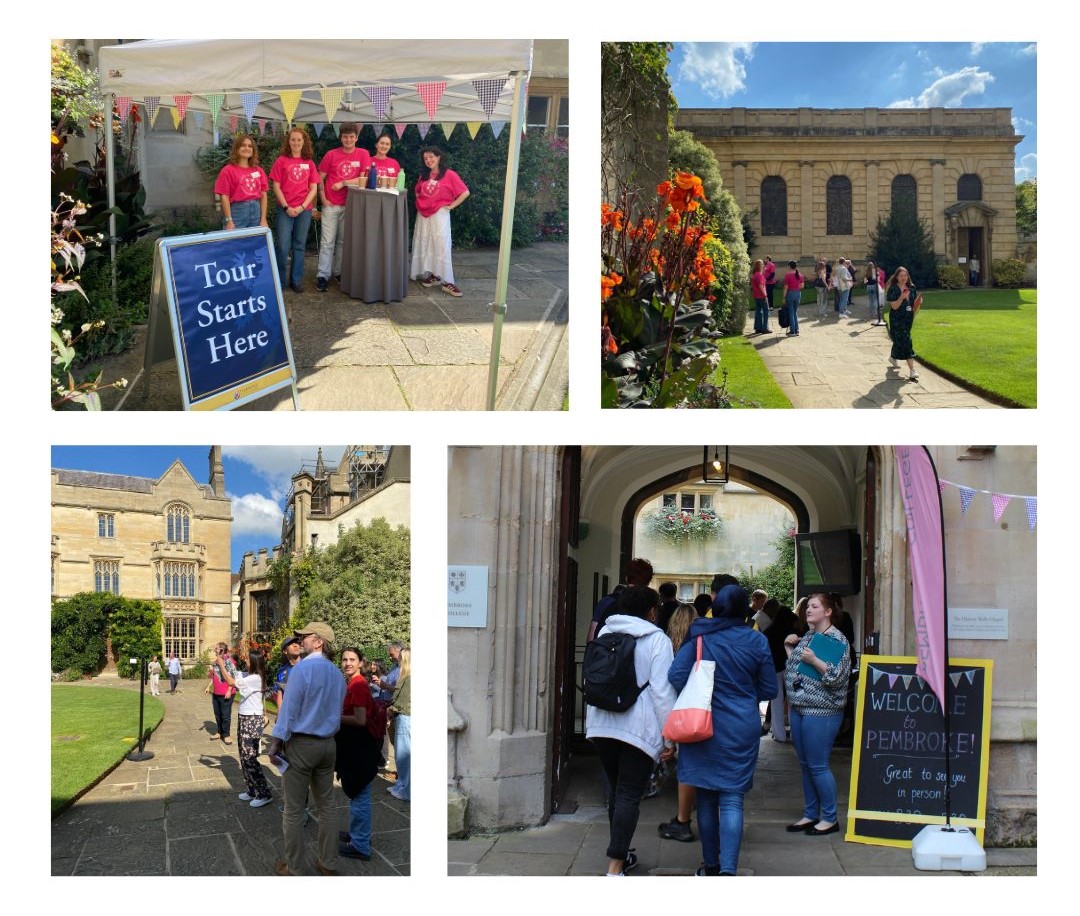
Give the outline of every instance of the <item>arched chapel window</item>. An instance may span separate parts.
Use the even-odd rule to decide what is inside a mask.
[[[778,176],[768,176],[762,180],[760,196],[761,200],[761,232],[763,236],[786,236],[788,232],[787,223],[787,191],[784,179]]]
[[[917,184],[914,176],[907,174],[901,174],[894,177],[891,189],[891,210],[898,215],[906,216],[914,220],[917,216]]]
[[[957,201],[978,201],[982,200],[982,182],[978,175],[971,173],[966,173],[959,178],[957,184]]]
[[[167,509],[167,540],[171,543],[190,543],[190,513],[186,506],[174,505]]]
[[[846,176],[834,175],[828,181],[826,186],[827,230],[827,235],[852,235],[852,187],[850,178]]]

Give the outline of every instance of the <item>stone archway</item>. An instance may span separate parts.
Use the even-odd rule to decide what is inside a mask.
[[[992,271],[990,254],[993,250],[993,230],[998,211],[981,201],[961,201],[945,209],[946,233],[946,256],[949,262],[957,265],[962,257],[966,262],[961,266],[968,272],[972,258],[977,258],[980,266],[976,286],[988,286],[992,285]]]

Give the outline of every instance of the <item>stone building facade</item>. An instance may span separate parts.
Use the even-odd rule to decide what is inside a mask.
[[[448,808],[451,834],[543,824],[558,807],[567,785],[570,759],[581,742],[580,660],[594,603],[617,582],[635,551],[634,512],[643,500],[701,480],[701,447],[451,447],[448,480],[448,564],[487,569],[486,617],[448,628]],[[1008,638],[950,639],[950,654],[956,657],[994,660],[986,845],[1034,845],[1036,837],[1037,708],[1035,658],[1037,641],[1036,532],[1026,518],[1024,500],[1013,498],[996,519],[989,493],[1036,494],[1036,449],[1017,446],[938,446],[930,449],[941,478],[982,492],[965,512],[955,487],[943,504],[950,608],[999,608],[1007,622]],[[914,656],[915,640],[906,525],[893,447],[850,445],[797,447],[740,446],[731,450],[730,478],[785,505],[803,533],[853,528],[863,544],[863,587],[843,601],[855,624],[857,648],[871,642],[875,654]]]
[[[866,259],[870,233],[894,205],[910,209],[932,229],[938,262],[969,264],[972,257],[980,260],[980,286],[992,283],[992,260],[1018,257],[1015,209],[1015,147],[1022,139],[1013,128],[1010,109],[876,109],[760,109],[681,109],[675,126],[692,134],[717,156],[725,186],[749,216],[757,238],[752,257],[771,255],[777,263],[795,260],[806,266],[816,257]]]
[[[303,553],[306,549],[334,545],[342,531],[383,518],[393,527],[410,525],[410,494],[411,458],[409,446],[360,446],[347,446],[336,466],[326,464],[320,448],[314,467],[303,468],[292,477],[292,486],[285,500],[281,542],[272,548],[245,553],[241,561],[237,628],[240,637],[268,633],[281,624],[292,607],[285,607],[275,595],[270,578],[270,566],[281,554],[291,556]]]
[[[185,466],[178,460],[158,479],[57,468],[51,471],[52,597],[59,600],[87,591],[109,592],[129,598],[160,601],[164,618],[163,653],[175,651],[184,664],[193,662],[202,651],[218,641],[230,641],[231,598],[230,567],[231,501],[226,494],[220,446],[211,447],[208,484],[199,484]]]

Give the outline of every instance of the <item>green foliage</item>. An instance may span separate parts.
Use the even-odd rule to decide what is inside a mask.
[[[182,668],[182,679],[187,680],[202,680],[206,678],[209,670],[210,662],[210,655],[209,650],[204,650],[197,658],[194,664]]]
[[[654,538],[676,544],[682,544],[690,541],[699,542],[717,539],[723,536],[724,524],[719,515],[714,510],[704,509],[697,512],[683,511],[673,507],[654,510],[641,516],[646,531]]]
[[[769,596],[790,607],[794,605],[795,581],[795,550],[794,529],[782,530],[770,544],[777,550],[777,558],[769,565],[750,574],[745,572],[740,576],[740,583],[749,592],[759,588],[767,592]]]
[[[714,206],[715,213],[714,230],[716,235],[723,240],[731,255],[732,261],[732,291],[731,306],[719,330],[722,335],[742,334],[749,302],[750,261],[746,244],[743,238],[741,217],[737,202],[731,192],[723,190],[718,206]]]
[[[715,237],[703,244],[703,252],[712,259],[712,268],[715,279],[708,291],[711,301],[712,314],[717,327],[721,328],[725,327],[735,306],[735,290],[734,283],[735,265],[731,253],[723,242]]]
[[[65,47],[53,45],[51,49],[51,123],[54,138],[52,156],[54,168],[62,159],[66,138],[71,135],[84,136],[84,127],[100,128],[104,117],[104,99],[99,89],[97,74],[82,68]]]
[[[1037,179],[1030,179],[1016,185],[1016,218],[1018,233],[1033,234],[1037,233]]]
[[[106,662],[106,642],[105,635],[108,617],[114,605],[121,599],[108,593],[79,593],[71,598],[53,602],[51,616],[51,671],[56,672],[76,672],[80,674],[95,674],[103,668]]]
[[[120,677],[133,678],[139,676],[139,665],[131,666],[129,658],[148,659],[153,655],[161,655],[163,620],[159,603],[146,600],[120,598],[113,607],[109,619],[109,637],[117,665],[117,672]]]
[[[969,284],[967,273],[962,267],[952,264],[939,264],[937,267],[937,285],[942,288],[947,289],[959,289],[966,288]]]
[[[756,210],[743,212],[740,217],[742,232],[742,236],[748,252],[753,251],[757,241],[757,235],[750,218],[758,212]]]
[[[928,224],[907,212],[895,209],[887,217],[880,219],[876,228],[871,234],[868,258],[884,268],[888,276],[899,266],[906,267],[915,285],[921,289],[932,286],[937,278],[933,234]]]
[[[1026,265],[1021,259],[999,259],[993,261],[992,267],[993,275],[993,282],[996,287],[1007,288],[1019,288],[1025,285]]]

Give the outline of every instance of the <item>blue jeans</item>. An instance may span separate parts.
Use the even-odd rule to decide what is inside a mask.
[[[840,291],[837,308],[838,313],[842,314],[847,311],[850,294],[850,289]]]
[[[275,229],[275,245],[280,283],[296,286],[302,283],[304,271],[304,254],[308,233],[312,219],[312,212],[308,210],[301,211],[296,217],[290,217],[284,208],[278,208]],[[290,250],[292,254],[291,275],[287,275],[286,269]]]
[[[868,317],[876,321],[881,319],[880,305],[878,295],[878,287],[876,283],[867,283],[868,307]]]
[[[403,800],[410,800],[411,750],[411,717],[407,715],[397,715],[394,719],[394,751],[397,770],[397,779],[394,787],[395,791],[395,796]]]
[[[371,849],[372,814],[371,791],[370,781],[359,793],[350,800],[349,807],[350,815],[349,830],[351,845],[360,852],[370,855]]]
[[[767,299],[758,299],[754,298],[755,307],[754,328],[755,332],[765,332],[769,331],[768,324],[769,309]]]
[[[698,822],[704,863],[707,867],[718,865],[721,873],[732,875],[736,874],[743,827],[743,793],[738,791],[705,789],[698,787],[697,795]]]
[[[801,299],[801,291],[797,290],[788,290],[785,295],[785,307],[787,311],[789,324],[788,333],[792,335],[798,334],[799,329],[797,309]]]
[[[792,739],[801,768],[805,804],[803,818],[834,824],[838,819],[837,814],[836,781],[829,767],[829,759],[834,741],[843,719],[843,711],[824,716],[802,714],[792,706],[789,717]]]
[[[230,210],[235,229],[258,227],[261,213],[261,205],[259,200],[250,200],[230,203]]]

